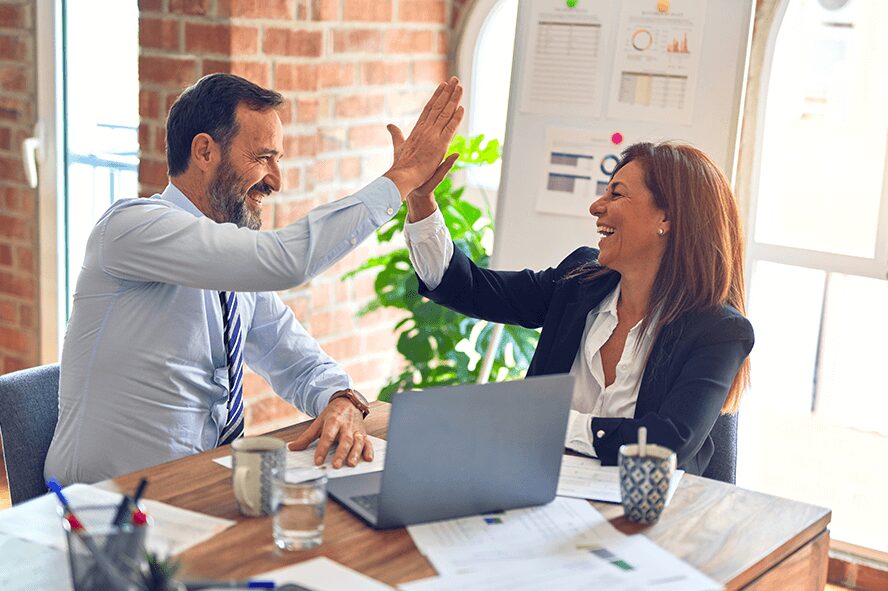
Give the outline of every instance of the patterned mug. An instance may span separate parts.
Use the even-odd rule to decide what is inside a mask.
[[[285,467],[286,455],[286,443],[282,440],[272,437],[262,436],[240,438],[232,443],[233,458],[232,469],[232,478],[234,493],[240,512],[248,516],[272,515],[275,511],[273,487],[274,479]]]
[[[653,444],[645,444],[645,456],[639,456],[639,447],[636,443],[620,446],[618,460],[622,503],[625,516],[631,521],[644,524],[652,524],[657,522],[665,506],[671,478],[676,468],[676,455],[671,449]]]

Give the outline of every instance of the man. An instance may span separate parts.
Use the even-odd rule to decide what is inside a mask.
[[[438,184],[457,156],[441,161],[463,114],[460,83],[454,78],[436,90],[406,141],[396,126],[388,126],[394,143],[394,163],[386,173],[356,194],[312,210],[305,218],[274,232],[259,232],[263,198],[281,189],[282,125],[276,109],[283,101],[280,95],[236,76],[219,74],[204,77],[182,94],[170,110],[167,123],[167,153],[170,182],[164,192],[149,199],[126,199],[113,204],[92,230],[78,282],[62,354],[59,418],[44,470],[64,483],[92,482],[229,443],[243,434],[243,372],[245,363],[271,383],[277,394],[317,419],[290,447],[301,450],[319,438],[315,459],[320,464],[335,443],[334,468],[373,458],[363,423],[367,402],[351,388],[348,376],[318,346],[274,292],[301,284],[333,264],[388,220],[412,190]]]

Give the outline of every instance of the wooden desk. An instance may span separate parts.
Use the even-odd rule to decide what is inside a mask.
[[[656,543],[731,589],[824,589],[827,574],[830,510],[750,491],[687,474],[657,525],[646,528],[624,521],[620,505],[592,503],[624,533],[643,533]],[[182,554],[184,576],[212,578],[243,578],[318,556],[325,556],[391,585],[437,574],[417,550],[405,529],[375,532],[333,501],[328,502],[323,546],[310,551],[281,554],[272,541],[271,518],[246,518],[239,515],[230,482],[232,472],[211,460],[231,453],[228,446],[102,482],[98,485],[109,490],[131,491],[142,476],[151,479],[145,497],[218,517],[235,520],[239,523],[211,540]],[[376,402],[367,423],[370,434],[385,438],[389,414],[388,404]],[[290,441],[309,424],[303,423],[271,433]]]

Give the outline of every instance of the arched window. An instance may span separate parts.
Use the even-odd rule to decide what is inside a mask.
[[[467,109],[467,131],[470,136],[482,134],[488,139],[504,140],[507,114],[518,0],[477,0],[464,25],[458,51],[458,71],[468,92]],[[471,171],[469,183],[495,192],[500,183],[500,162],[493,166]]]

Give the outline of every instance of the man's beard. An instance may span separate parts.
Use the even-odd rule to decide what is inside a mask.
[[[247,205],[247,198],[249,191],[255,191],[267,196],[272,192],[272,188],[262,181],[251,186],[245,183],[237,174],[226,159],[220,166],[208,189],[208,196],[209,204],[213,211],[215,220],[221,223],[227,222],[254,230],[259,230],[262,223],[260,209],[254,210]]]

